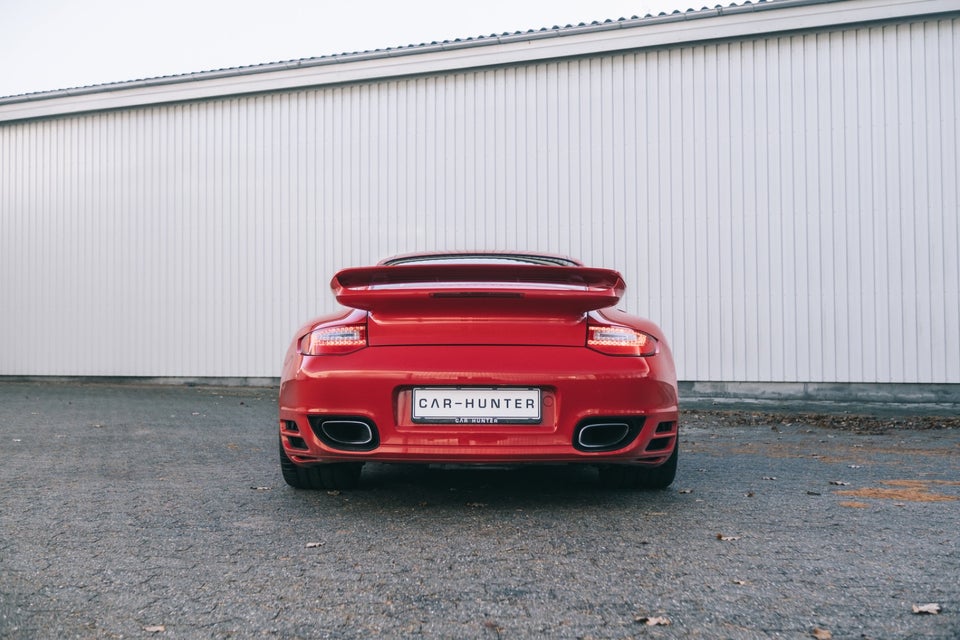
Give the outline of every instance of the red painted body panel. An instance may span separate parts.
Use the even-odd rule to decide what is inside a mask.
[[[371,452],[346,452],[333,450],[315,437],[306,437],[309,451],[287,451],[293,461],[362,459],[385,461],[433,461],[520,462],[543,461],[597,462],[600,458],[661,463],[673,448],[647,455],[645,449],[660,422],[677,422],[677,390],[669,381],[671,371],[656,371],[665,358],[651,366],[647,359],[610,357],[581,348],[557,347],[447,346],[425,350],[419,347],[373,347],[345,356],[317,356],[293,359],[291,371],[285,371],[280,397],[280,420],[297,422],[299,435],[312,435],[306,416],[327,414],[363,416],[373,421],[379,429],[380,446]],[[411,387],[441,385],[542,387],[544,414],[540,425],[415,425],[410,418],[409,391]],[[630,446],[616,452],[592,453],[579,451],[573,447],[573,429],[583,417],[624,415],[647,417],[642,435]],[[677,434],[674,426],[667,435]]]
[[[338,301],[346,307],[377,311],[408,317],[440,316],[465,318],[485,315],[492,309],[512,314],[534,314],[541,316],[577,314],[614,305],[623,294],[626,285],[617,271],[587,267],[495,264],[416,264],[401,266],[383,266],[349,269],[340,272],[332,279],[331,286]]]
[[[282,452],[297,465],[347,461],[508,463],[551,462],[663,464],[673,454],[679,432],[676,376],[672,356],[660,329],[652,322],[611,309],[591,310],[620,298],[624,285],[617,272],[574,266],[545,266],[484,269],[484,265],[452,268],[381,266],[340,272],[331,284],[341,301],[364,307],[309,322],[297,333],[284,361],[279,402]],[[412,420],[411,395],[412,387],[533,387],[541,390],[542,413],[538,424],[421,424]],[[628,327],[656,338],[655,356],[610,355],[587,346],[588,325]],[[318,327],[362,326],[366,346],[338,355],[302,355],[299,349],[300,339]],[[333,446],[322,438],[312,422],[329,416],[363,421],[374,426],[377,440],[364,450]],[[577,428],[585,422],[623,422],[640,425],[618,448],[598,451],[575,445]],[[436,298],[433,293],[454,294]]]

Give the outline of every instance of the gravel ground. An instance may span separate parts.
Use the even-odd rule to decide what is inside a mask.
[[[690,424],[709,424],[713,426],[768,426],[775,430],[781,426],[789,426],[798,425],[848,431],[859,434],[886,434],[897,431],[926,430],[960,430],[960,416],[897,415],[879,416],[854,413],[804,413],[764,412],[737,410],[720,411],[712,410],[690,410],[683,412],[684,422]]]
[[[367,465],[359,491],[303,493],[284,486],[276,460],[275,390],[0,381],[0,638],[526,638],[959,638],[960,626],[960,431],[956,418],[865,417],[740,411],[685,411],[678,480],[668,491],[607,493],[598,489],[595,470],[576,467],[482,468]],[[938,604],[939,614],[913,613],[913,606]]]

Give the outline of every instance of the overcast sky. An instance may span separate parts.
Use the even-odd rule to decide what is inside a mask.
[[[688,9],[692,4],[699,8],[708,3],[689,0],[487,0],[464,2],[460,0],[271,0],[267,3],[250,0],[0,0],[0,97],[12,95],[349,52],[507,32]]]

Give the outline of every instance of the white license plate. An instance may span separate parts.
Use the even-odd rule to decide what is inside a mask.
[[[413,388],[412,393],[412,420],[418,423],[496,424],[522,424],[539,423],[541,419],[541,393],[539,388],[474,388],[434,387],[436,388]]]

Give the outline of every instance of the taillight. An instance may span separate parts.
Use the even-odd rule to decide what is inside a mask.
[[[652,356],[657,353],[658,345],[656,338],[644,332],[621,326],[595,326],[588,326],[587,346],[599,352],[611,355],[634,356]]]
[[[362,324],[321,328],[313,331],[302,337],[299,342],[299,352],[303,355],[337,355],[349,353],[359,350],[367,346],[366,326]]]

